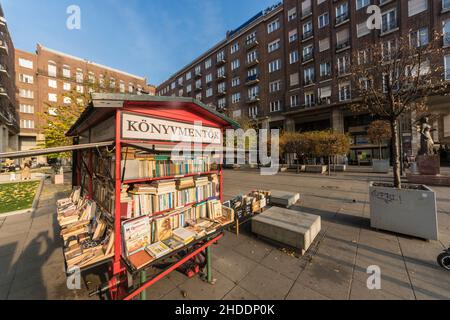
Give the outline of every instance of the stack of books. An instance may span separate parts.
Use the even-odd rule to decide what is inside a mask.
[[[172,251],[172,249],[162,242],[157,242],[155,243],[150,245],[145,248],[145,249],[153,258],[158,259],[168,254]]]
[[[173,238],[178,241],[179,241],[185,245],[189,244],[190,243],[196,239],[196,233],[189,230],[185,228],[179,228],[173,231]]]

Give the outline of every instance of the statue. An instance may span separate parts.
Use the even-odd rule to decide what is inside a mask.
[[[420,147],[419,156],[421,155],[428,156],[435,155],[434,145],[434,141],[431,134],[434,131],[429,123],[428,124],[429,120],[428,116],[421,119],[420,135],[421,137],[421,143]]]

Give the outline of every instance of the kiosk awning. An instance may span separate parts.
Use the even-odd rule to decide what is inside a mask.
[[[26,158],[51,154],[58,153],[68,152],[78,150],[93,149],[93,148],[109,146],[113,145],[115,141],[108,141],[106,142],[92,143],[75,145],[60,147],[41,149],[22,151],[10,152],[4,153],[0,153],[0,159],[9,159]]]

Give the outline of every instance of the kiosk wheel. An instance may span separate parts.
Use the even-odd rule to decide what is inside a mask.
[[[443,268],[448,271],[450,271],[450,253],[448,252],[447,252],[440,254],[438,257],[438,264]]]

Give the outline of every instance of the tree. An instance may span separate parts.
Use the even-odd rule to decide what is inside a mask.
[[[367,131],[370,141],[375,144],[379,146],[379,154],[380,158],[378,159],[382,160],[382,143],[386,140],[391,138],[392,134],[391,127],[388,121],[378,120],[373,122],[372,122]]]
[[[310,153],[311,149],[310,141],[306,135],[306,134],[298,132],[293,132],[289,131],[282,134],[280,138],[280,149],[283,154],[295,154],[298,160],[297,163],[297,173],[301,172],[300,171],[300,159],[304,158],[308,154]]]
[[[384,41],[379,41],[365,45],[364,49],[353,52],[350,70],[350,78],[353,92],[357,98],[353,101],[352,110],[359,112],[367,112],[389,122],[391,130],[391,138],[393,146],[394,188],[401,188],[399,128],[399,117],[409,112],[419,112],[426,109],[427,97],[444,93],[447,86],[442,73],[442,43],[441,36],[437,33],[432,33],[430,39],[419,38],[412,35],[400,36]]]
[[[42,147],[47,148],[72,145],[72,138],[66,137],[66,134],[79,117],[91,100],[91,92],[106,92],[110,93],[117,92],[115,85],[113,88],[111,81],[107,77],[104,81],[92,83],[88,81],[80,84],[84,89],[80,92],[74,88],[61,96],[58,100],[64,102],[56,106],[46,102],[47,111],[39,115],[42,120],[42,124],[40,128],[45,137]],[[69,151],[65,153],[48,155],[49,158],[70,158],[71,154]]]

